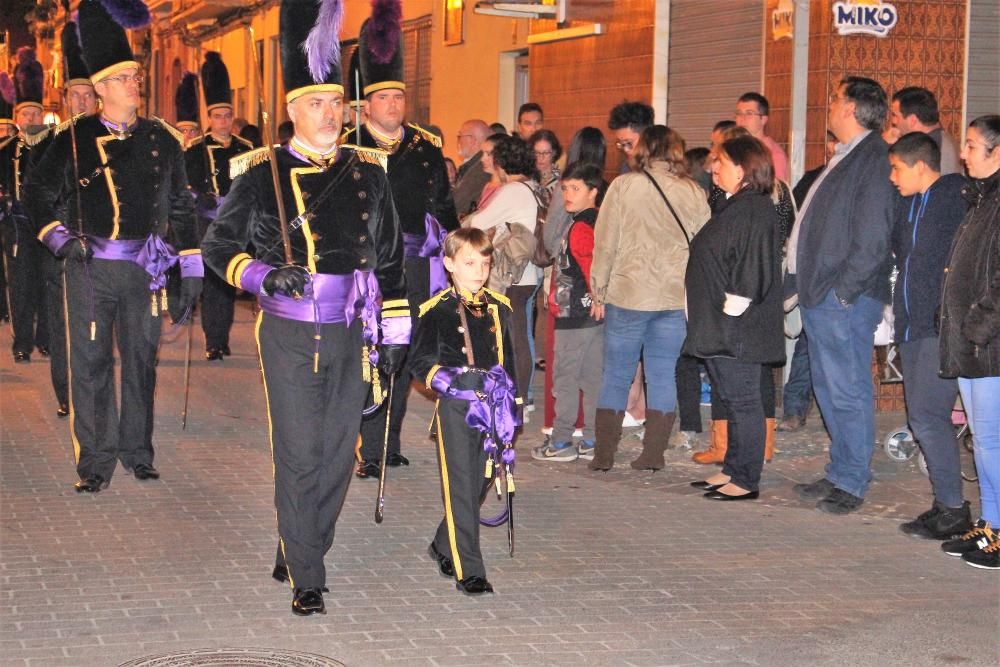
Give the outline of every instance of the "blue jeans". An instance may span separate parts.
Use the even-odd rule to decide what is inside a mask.
[[[965,411],[973,432],[975,462],[979,480],[982,511],[982,518],[991,523],[995,527],[1000,525],[1000,399],[1000,376],[981,378],[959,378],[958,383]]]
[[[791,358],[789,375],[783,391],[783,415],[786,419],[791,416],[805,417],[808,410],[812,392],[812,382],[810,368],[807,336],[803,330],[797,338],[792,359]]]
[[[838,488],[858,497],[865,497],[872,476],[870,467],[875,441],[873,384],[871,370],[875,329],[881,318],[883,306],[879,301],[862,295],[855,303],[847,306],[842,305],[831,290],[820,304],[811,308],[802,308],[803,323],[807,335],[814,394],[831,438],[830,462],[826,467],[825,477]]]
[[[608,304],[605,311],[604,372],[598,400],[598,408],[625,411],[629,391],[642,354],[647,388],[647,409],[667,413],[674,412],[676,403],[675,368],[686,333],[686,324],[682,310],[658,311],[641,311],[622,308]]]

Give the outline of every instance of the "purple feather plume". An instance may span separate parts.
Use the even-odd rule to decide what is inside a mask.
[[[9,104],[14,105],[16,98],[16,89],[13,81],[6,71],[0,71],[0,96]]]
[[[143,0],[100,0],[101,4],[115,22],[127,29],[143,28],[151,22],[151,16],[148,8]]]
[[[306,56],[310,73],[314,81],[318,83],[326,80],[332,69],[340,64],[340,34],[344,13],[343,0],[317,0],[320,6],[316,22],[302,45],[303,50]]]
[[[402,9],[400,0],[373,0],[371,16],[367,28],[367,44],[375,62],[379,64],[386,64],[391,62],[397,51],[401,34],[401,21]]]

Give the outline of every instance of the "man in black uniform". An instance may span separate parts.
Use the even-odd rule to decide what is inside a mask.
[[[36,168],[55,136],[70,128],[74,118],[83,115],[91,115],[97,112],[97,97],[86,66],[83,60],[75,22],[67,22],[61,33],[61,40],[65,78],[65,101],[71,119],[31,136],[31,169]],[[66,342],[66,330],[63,305],[63,261],[43,247],[40,260],[41,270],[44,281],[45,306],[50,358],[50,377],[58,404],[56,415],[61,418],[69,416],[69,387]],[[61,220],[68,228],[77,228],[77,221]]]
[[[206,53],[201,70],[203,97],[209,121],[209,132],[191,142],[186,153],[186,166],[189,184],[196,197],[199,230],[203,234],[216,215],[219,207],[230,190],[230,159],[253,149],[253,144],[232,133],[233,120],[232,93],[227,69],[218,52],[211,51]],[[204,278],[201,319],[206,342],[206,360],[219,361],[230,354],[229,338],[234,316],[236,289],[210,270]]]
[[[201,244],[206,263],[232,285],[257,295],[261,309],[256,328],[270,424],[279,545],[272,577],[289,584],[293,592],[292,611],[300,616],[326,612],[322,594],[326,583],[324,556],[332,546],[336,522],[350,481],[354,447],[370,382],[379,382],[378,367],[387,373],[398,372],[409,341],[410,320],[402,269],[402,241],[385,171],[385,152],[337,144],[342,122],[343,98],[339,63],[330,56],[340,36],[327,28],[308,58],[301,47],[323,10],[312,0],[283,0],[280,11],[281,53],[288,115],[294,124],[294,135],[286,146],[259,148],[232,160],[233,187]],[[291,263],[284,252],[279,200],[287,220]],[[272,169],[280,182],[280,200],[275,190]],[[256,257],[244,252],[251,243]]]
[[[25,200],[42,242],[58,256],[66,260],[64,278],[70,357],[70,428],[80,480],[75,487],[78,492],[96,493],[108,485],[118,460],[140,480],[158,479],[152,444],[155,361],[165,303],[166,267],[175,262],[181,263],[181,310],[190,307],[201,290],[202,265],[197,243],[192,198],[187,190],[180,136],[162,120],[137,117],[142,77],[123,29],[114,22],[98,0],[84,0],[78,8],[81,42],[94,87],[104,106],[99,114],[74,119],[73,131],[61,131],[53,140],[25,187]],[[113,343],[117,339],[121,361],[121,410],[115,403]]]
[[[441,148],[440,138],[418,126],[404,122],[406,107],[402,34],[398,21],[378,31],[372,29],[373,22],[369,19],[361,28],[357,50],[361,84],[368,121],[345,137],[358,141],[359,145],[379,148],[388,152],[388,175],[403,234],[406,282],[413,326],[417,323],[419,305],[448,285],[443,266],[441,243],[446,232],[459,227]],[[390,410],[389,443],[386,463],[391,466],[408,465],[408,460],[400,452],[400,435],[410,388],[409,368],[403,368],[390,406],[384,406],[362,424],[362,441],[356,475],[362,478],[378,478],[385,430],[385,408]],[[398,16],[402,13],[398,9],[390,15]]]
[[[175,92],[175,120],[174,125],[183,135],[185,149],[197,139],[202,136],[199,111],[198,76],[192,72],[185,72]]]
[[[14,77],[17,102],[13,110],[13,118],[18,129],[18,135],[4,142],[0,151],[0,188],[3,192],[5,217],[3,224],[6,268],[11,301],[9,305],[13,332],[13,356],[15,363],[28,363],[36,346],[42,356],[49,356],[49,339],[43,286],[42,263],[45,250],[34,240],[33,227],[24,205],[24,186],[31,170],[33,147],[44,137],[43,118],[43,92],[44,72],[36,59],[33,47],[21,47],[18,51]]]

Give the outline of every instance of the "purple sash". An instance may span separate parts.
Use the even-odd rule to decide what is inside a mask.
[[[131,261],[143,268],[151,277],[149,288],[152,292],[165,288],[169,268],[178,262],[178,257],[173,248],[156,234],[152,234],[146,239],[111,240],[99,237],[87,236],[87,241],[93,249],[95,258],[116,261]]]
[[[375,343],[375,326],[380,309],[380,292],[377,280],[372,271],[356,271],[351,274],[313,274],[305,289],[303,297],[297,300],[280,293],[269,296],[262,294],[258,295],[259,306],[266,313],[291,320],[324,324],[329,323],[351,323],[361,315],[365,323],[365,339]]]
[[[463,370],[458,368],[443,368],[437,371],[431,382],[431,387],[447,398],[466,400],[469,405],[465,420],[468,425],[484,434],[484,450],[495,460],[499,457],[498,462],[513,466],[515,455],[512,445],[516,429],[521,423],[516,406],[516,392],[514,383],[502,365],[496,365],[488,371],[472,369],[463,372],[472,372],[483,373],[484,385],[482,390],[460,389],[451,388],[450,384]],[[499,446],[503,446],[503,450],[499,451]]]
[[[425,235],[403,233],[404,258],[428,258],[430,266],[430,294],[433,295],[448,287],[447,274],[443,265],[443,243],[447,233],[436,219],[429,212],[425,216]]]

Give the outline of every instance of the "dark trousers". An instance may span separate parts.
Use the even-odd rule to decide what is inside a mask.
[[[299,322],[261,313],[257,322],[257,340],[264,380],[270,428],[279,542],[277,564],[287,565],[292,588],[319,588],[326,584],[324,557],[333,543],[336,522],[344,502],[351,476],[354,449],[363,405],[368,385],[362,380],[360,363],[362,342],[362,323],[321,325],[318,373],[314,372],[315,328],[312,322]]]
[[[898,344],[902,361],[903,379],[908,421],[914,436],[924,454],[935,499],[944,506],[954,508],[960,507],[963,502],[959,446],[951,418],[958,391],[957,380],[939,377],[939,338],[933,337]]]
[[[492,478],[485,475],[487,456],[482,445],[482,434],[465,423],[468,403],[462,400],[442,398],[438,403],[436,415],[436,426],[443,498],[445,515],[436,532],[434,544],[439,553],[450,554],[454,564],[456,579],[460,580],[473,576],[486,577],[486,572],[480,548],[480,507],[490,489]],[[474,384],[466,381],[467,376],[460,376],[456,381],[461,389],[472,388]]]
[[[45,252],[42,259],[44,282],[46,317],[50,355],[50,376],[56,400],[60,405],[69,404],[69,388],[66,341],[66,324],[64,314],[63,273],[63,262],[50,253]]]
[[[812,396],[812,381],[810,371],[807,337],[804,328],[796,340],[788,378],[783,391],[783,417],[799,416],[806,417]]]
[[[770,367],[716,356],[705,361],[712,380],[713,398],[722,402],[728,416],[728,445],[723,466],[723,473],[730,476],[733,484],[749,491],[758,491],[765,450],[765,410],[760,390],[762,373],[770,373]]]
[[[681,354],[678,358],[675,371],[675,377],[677,392],[677,409],[679,416],[679,431],[701,433],[702,429],[700,409],[701,385],[700,359],[686,354]]]
[[[512,342],[514,351],[517,395],[526,398],[534,366],[534,361],[531,351],[531,344],[528,334],[527,303],[537,289],[536,285],[518,286],[514,285],[508,288],[506,295],[511,303],[512,311],[511,322]],[[530,264],[526,270],[534,270],[534,266]]]
[[[412,379],[408,359],[395,379],[392,402],[389,407],[390,413],[388,452],[398,454],[401,449],[401,431],[407,408]],[[419,319],[418,314],[420,305],[429,298],[429,261],[424,258],[409,258],[404,263],[408,299],[411,312],[411,341],[415,334]],[[368,461],[381,460],[385,434],[386,400],[381,407],[363,421],[361,425],[362,443],[360,453],[362,459]],[[388,383],[382,388],[388,392]]]
[[[230,333],[233,324],[236,289],[227,283],[215,271],[206,271],[203,283],[201,321],[206,343],[206,349],[220,349],[228,346]]]
[[[149,290],[149,275],[134,262],[93,259],[86,264],[75,261],[66,262],[64,284],[66,295],[69,344],[71,431],[76,454],[77,470],[82,479],[95,474],[110,480],[118,458],[129,469],[139,464],[152,465],[154,455],[152,443],[154,394],[156,378],[155,357],[160,337],[161,321],[158,295],[155,299]],[[113,343],[116,339],[121,363],[121,403],[120,414],[116,399]]]
[[[42,264],[44,256],[50,253],[35,237],[20,229],[24,225],[18,224],[18,230],[10,235],[17,237],[5,243],[8,254],[6,259],[10,294],[10,314],[14,338],[12,351],[30,354],[35,347],[49,347],[49,337],[45,302],[44,279]]]

